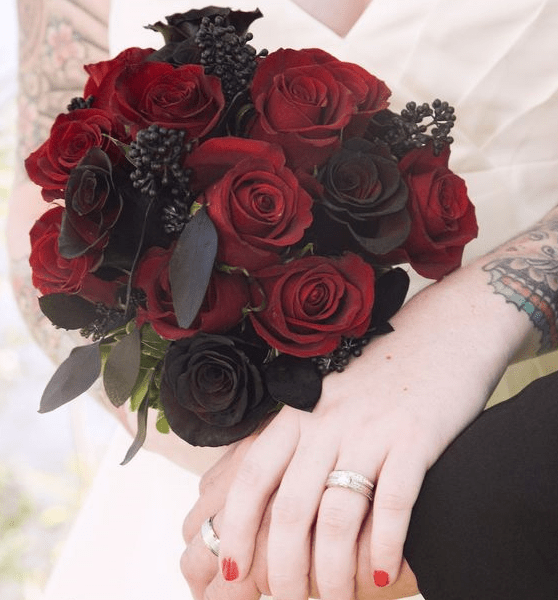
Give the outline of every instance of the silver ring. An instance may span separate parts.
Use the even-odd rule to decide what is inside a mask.
[[[357,472],[345,470],[334,470],[329,475],[326,481],[325,487],[342,487],[347,488],[364,495],[372,502],[373,497],[374,483],[364,476]]]
[[[213,517],[210,517],[203,522],[200,531],[202,539],[207,548],[216,556],[219,557],[220,545],[220,540],[215,531],[213,527]]]

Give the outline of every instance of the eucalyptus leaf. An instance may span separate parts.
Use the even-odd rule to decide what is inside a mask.
[[[206,207],[201,207],[183,229],[170,261],[169,270],[169,277],[175,312],[179,326],[186,329],[190,327],[198,313],[204,299],[211,275],[217,251],[218,241],[216,229],[213,223],[207,214]]]
[[[116,407],[122,406],[130,396],[137,380],[140,368],[141,352],[141,344],[140,333],[138,329],[134,329],[133,331],[115,343],[105,363],[103,377],[105,390],[110,401]]]
[[[43,393],[40,404],[39,413],[49,412],[76,398],[89,389],[101,374],[101,357],[98,343],[74,348],[67,359],[59,366],[47,385]]]
[[[126,456],[120,465],[125,465],[130,462],[133,457],[134,457],[144,444],[147,434],[147,426],[149,403],[148,397],[146,396],[141,403],[137,413],[138,419],[138,423],[136,435],[132,444],[128,450]]]
[[[77,295],[73,295],[58,293],[45,295],[39,298],[39,304],[42,312],[51,322],[54,326],[69,330],[77,330],[85,327],[94,321],[96,317],[96,309],[95,304],[88,301]]]

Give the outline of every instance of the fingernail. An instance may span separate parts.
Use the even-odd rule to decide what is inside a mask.
[[[384,587],[388,585],[389,583],[389,577],[388,573],[382,570],[375,570],[373,576],[375,585],[378,587]]]
[[[237,579],[239,575],[239,571],[237,563],[233,559],[229,558],[225,558],[222,562],[222,572],[223,576],[226,581],[233,581]]]

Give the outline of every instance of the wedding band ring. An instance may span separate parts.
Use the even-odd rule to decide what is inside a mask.
[[[220,540],[215,531],[213,527],[213,516],[204,521],[201,527],[201,536],[203,541],[206,546],[215,556],[219,557],[220,544]]]
[[[325,487],[342,487],[347,488],[364,495],[372,502],[373,496],[374,484],[369,479],[357,472],[345,470],[335,470],[330,473],[326,481]]]

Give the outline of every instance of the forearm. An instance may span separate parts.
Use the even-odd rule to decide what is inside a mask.
[[[467,356],[480,367],[484,364],[490,376],[486,381],[488,386],[494,385],[499,375],[513,359],[524,358],[556,349],[558,345],[558,208],[554,208],[541,220],[524,232],[436,284],[431,285],[409,302],[391,322],[399,330],[422,328],[423,339],[430,339],[434,330],[439,337],[435,347],[444,348],[460,362]],[[411,347],[415,341],[408,339],[406,344]],[[429,351],[422,342],[420,351]]]

